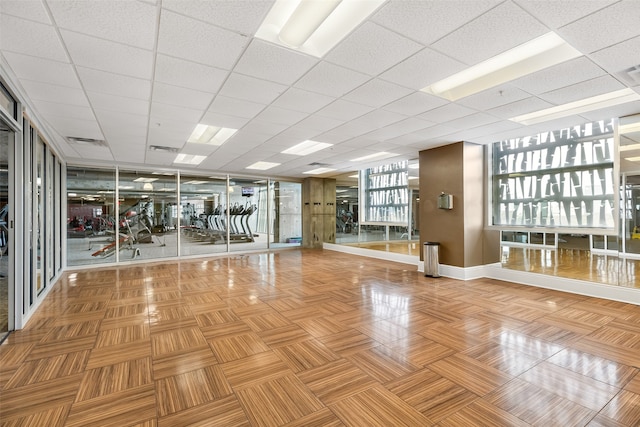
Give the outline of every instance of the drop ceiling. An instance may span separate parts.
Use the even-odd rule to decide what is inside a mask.
[[[274,2],[270,1],[194,0],[120,1],[0,0],[0,71],[26,101],[29,116],[36,117],[44,134],[70,164],[98,164],[102,162],[151,169],[183,169],[173,163],[177,152],[208,157],[198,166],[185,169],[191,171],[301,178],[318,163],[336,170],[321,176],[337,176],[379,163],[418,158],[418,151],[463,140],[482,144],[579,123],[640,112],[640,101],[527,127],[513,122],[507,118],[627,87],[640,93],[640,81],[634,79],[640,59],[640,8],[637,0],[618,1],[486,0],[387,1],[321,59],[253,37]],[[582,53],[580,57],[453,102],[420,91],[423,87],[553,30]],[[240,130],[219,148],[185,143],[198,123]],[[331,147],[303,157],[281,152],[305,140],[332,143]],[[350,160],[383,151],[397,155],[374,163],[357,163]],[[281,164],[265,172],[246,170],[247,166],[259,161]],[[105,141],[104,147],[73,143],[69,137]]]

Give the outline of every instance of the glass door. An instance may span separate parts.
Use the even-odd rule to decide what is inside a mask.
[[[14,298],[13,285],[13,279],[10,274],[10,258],[13,254],[13,251],[9,250],[9,227],[10,223],[9,208],[10,208],[9,201],[10,192],[9,179],[10,174],[9,149],[15,138],[15,133],[8,128],[1,120],[0,122],[0,342],[13,327],[11,320],[13,315]]]

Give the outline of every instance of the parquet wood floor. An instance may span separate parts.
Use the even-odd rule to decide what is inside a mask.
[[[488,279],[466,281],[425,277],[407,265],[319,250],[290,250],[281,252],[114,267],[69,273],[57,284],[24,330],[12,334],[0,348],[0,426],[73,426],[367,426],[640,426],[640,307]]]

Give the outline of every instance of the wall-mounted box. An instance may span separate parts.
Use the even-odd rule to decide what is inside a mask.
[[[438,197],[438,201],[437,205],[439,209],[444,209],[449,210],[453,209],[453,196],[450,194],[446,194],[443,192]]]

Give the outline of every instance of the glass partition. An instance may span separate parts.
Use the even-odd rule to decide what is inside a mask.
[[[120,260],[133,259],[156,259],[177,256],[177,229],[175,223],[177,200],[177,176],[172,172],[163,173],[120,170],[118,177],[119,198],[118,203],[118,247]]]
[[[207,177],[182,174],[180,178],[180,209],[176,213],[176,220],[179,213],[180,219],[180,255],[199,255],[226,252],[228,248],[227,243],[228,239],[227,226],[228,222],[227,201],[227,176],[217,176]]]
[[[10,173],[9,150],[10,144],[13,145],[15,140],[15,133],[0,120],[0,341],[5,334],[9,332],[10,328],[9,322],[15,297],[13,291],[14,281],[10,274],[9,265],[14,252],[9,250],[10,241],[9,240],[9,207],[10,191],[9,179]]]
[[[96,169],[80,167],[67,166],[67,265],[72,266],[115,262],[117,213],[115,207],[115,169]]]
[[[267,181],[243,178],[230,178],[229,185],[229,224],[228,222],[230,251],[237,251],[263,249],[268,248],[268,241],[273,240],[271,228],[268,221],[269,203],[267,195]]]
[[[271,231],[269,244],[272,248],[296,246],[300,246],[302,241],[302,185],[298,183],[279,181],[270,181],[271,203]]]

